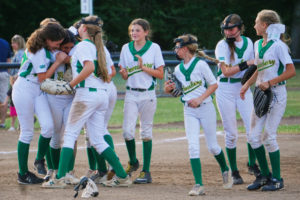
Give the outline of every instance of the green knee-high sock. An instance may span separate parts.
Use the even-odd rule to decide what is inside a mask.
[[[51,161],[52,159],[53,169],[56,170],[57,170],[59,166],[60,153],[61,149],[59,148],[60,149],[55,149],[50,147]]]
[[[272,176],[278,180],[282,179],[281,178],[280,169],[280,151],[278,150],[274,152],[269,152],[270,160],[272,168]]]
[[[143,141],[143,171],[148,172],[150,171],[151,154],[152,152],[152,140],[148,140],[150,141]]]
[[[75,159],[74,154],[73,154],[69,164],[68,171],[69,172],[73,170],[74,168]]]
[[[247,143],[248,151],[248,157],[249,161],[248,159],[249,163],[248,162],[249,166],[254,166],[256,161],[256,157],[255,153],[253,149],[249,143]]]
[[[28,164],[27,166],[28,160],[29,148],[30,144],[22,143],[24,142],[19,141],[18,144],[18,157],[19,171],[20,175],[24,175],[27,171],[28,173]]]
[[[237,169],[236,156],[236,148],[230,149],[226,147],[226,150],[230,166],[231,170],[231,171],[235,171],[239,169]]]
[[[201,186],[203,185],[202,180],[202,176],[201,165],[200,158],[193,158],[195,159],[190,159],[191,166],[195,181],[196,184],[200,184]]]
[[[114,143],[112,138],[111,135],[106,135],[105,134],[104,139],[113,150],[114,150]]]
[[[218,163],[220,167],[222,173],[229,170],[228,166],[227,166],[224,154],[222,150],[221,151],[218,155],[216,155],[214,156]]]
[[[115,153],[112,149],[113,148],[108,147],[103,151],[101,155],[105,158],[112,167],[114,170],[117,176],[121,178],[125,178],[127,175],[119,160],[119,159]]]
[[[94,157],[93,153],[92,148],[87,148],[87,153],[89,165],[90,170],[96,170],[96,159]]]
[[[261,173],[264,176],[268,176],[270,172],[269,169],[265,153],[265,149],[263,145],[256,149],[253,149],[255,153],[260,167]]]
[[[92,150],[94,158],[96,161],[98,171],[100,171],[105,173],[107,172],[107,168],[105,160],[103,156],[97,153],[97,152],[92,146]]]
[[[51,158],[50,145],[48,149],[48,150],[45,156],[48,168],[49,169],[55,169],[53,167],[53,163]]]
[[[42,160],[44,157],[49,148],[49,143],[51,139],[52,138],[46,138],[41,135],[40,135],[38,143],[38,149],[37,153],[36,160]]]
[[[58,172],[56,176],[57,179],[61,179],[60,178],[65,176],[68,171],[70,161],[71,161],[73,154],[73,150],[72,148],[68,148],[64,147],[65,148],[62,148],[59,164]]]
[[[130,141],[125,140],[127,149],[128,151],[129,158],[130,160],[130,164],[132,164],[132,165],[136,163],[137,162],[136,155],[135,139],[131,140],[128,140]]]

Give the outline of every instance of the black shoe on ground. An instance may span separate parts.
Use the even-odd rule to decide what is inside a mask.
[[[43,179],[38,177],[34,174],[29,171],[27,172],[23,175],[21,175],[18,173],[17,172],[18,176],[18,183],[21,184],[39,184],[43,182],[44,181]]]
[[[45,159],[41,159],[43,160],[35,160],[34,165],[34,169],[39,173],[37,174],[46,175],[47,173],[47,171],[45,167]]]
[[[283,188],[284,188],[284,183],[282,178],[279,180],[275,178],[271,178],[269,182],[264,186],[262,187],[262,191],[274,191],[279,190]]]
[[[266,176],[262,176],[260,173],[260,175],[256,177],[255,181],[251,184],[247,186],[247,189],[251,191],[251,190],[255,190],[259,189],[263,186],[269,183],[270,179],[270,176],[272,175]]]
[[[252,166],[249,166],[249,162],[248,164],[247,162],[248,172],[250,175],[254,175],[256,177],[260,175],[260,170],[257,164],[256,163]]]
[[[238,170],[232,172],[233,183],[234,185],[243,184],[244,182],[241,176],[240,175]]]
[[[136,162],[133,164],[131,164],[129,160],[128,165],[125,171],[130,177],[132,172],[137,170],[139,167],[139,162],[137,159]]]
[[[150,172],[141,171],[139,176],[135,179],[134,183],[137,184],[143,184],[152,183],[152,179],[151,174]]]

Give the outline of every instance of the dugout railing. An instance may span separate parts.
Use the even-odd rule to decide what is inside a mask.
[[[119,52],[112,52],[111,55],[115,65],[117,73],[115,77],[113,79],[115,85],[116,85],[118,92],[118,97],[121,98],[123,97],[126,90],[126,84],[125,86],[126,81],[122,79],[120,74],[117,72],[119,71],[118,62],[120,54]],[[175,53],[172,51],[162,51],[165,63],[165,66],[168,67],[174,68],[179,62],[175,57]],[[169,95],[164,93],[163,87],[164,83],[164,80],[161,80],[157,79],[157,83],[156,92],[158,97],[169,96]],[[20,63],[12,63],[0,62],[0,69],[3,68],[9,69],[14,68],[18,68],[20,67]],[[216,64],[208,60],[205,60],[209,65],[211,68],[213,73],[216,75],[217,71],[217,67]],[[210,56],[214,56],[214,50],[204,50],[205,53]],[[300,64],[300,59],[293,59],[294,64]]]

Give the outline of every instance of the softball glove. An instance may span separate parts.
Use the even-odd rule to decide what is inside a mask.
[[[40,87],[42,91],[43,91],[49,94],[58,95],[70,95],[75,93],[75,91],[70,85],[68,82],[60,80],[47,79],[42,82]]]
[[[273,99],[273,94],[270,88],[264,91],[259,88],[260,87],[255,87],[253,98],[254,98],[254,104],[255,112],[256,114],[259,118],[263,116],[270,111],[270,106]]]

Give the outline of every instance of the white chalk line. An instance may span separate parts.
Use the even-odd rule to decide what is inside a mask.
[[[170,143],[179,141],[186,140],[186,137],[178,137],[176,138],[171,138],[155,141],[154,144],[159,144]],[[0,151],[0,155],[16,154],[17,152],[17,150],[13,151]],[[115,146],[125,146],[125,144],[123,141],[122,143],[117,143],[113,145]],[[218,131],[217,134],[219,136],[224,136],[224,133],[222,131]],[[78,150],[86,149],[86,146],[79,146],[81,147],[77,147],[77,151]],[[37,149],[31,149],[33,150],[29,150],[29,152],[37,152]],[[200,134],[199,137],[199,138],[203,138],[204,136],[204,134]],[[143,143],[139,141],[140,142],[136,142],[137,145],[141,145]],[[239,135],[239,137],[241,136],[245,136],[243,135]]]

